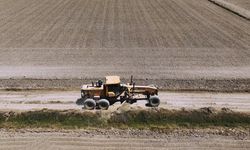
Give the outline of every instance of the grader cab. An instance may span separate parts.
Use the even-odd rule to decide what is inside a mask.
[[[81,96],[83,101],[84,107],[84,108],[89,109],[93,109],[97,108],[102,109],[108,109],[110,105],[112,105],[117,102],[122,102],[120,103],[126,102],[132,104],[138,101],[139,100],[146,100],[149,102],[145,105],[151,107],[157,107],[160,103],[160,101],[157,95],[158,95],[158,89],[154,86],[137,86],[133,81],[131,76],[131,82],[128,84],[121,84],[120,77],[118,76],[108,76],[107,75],[106,80],[104,84],[103,81],[99,80],[95,83],[93,81],[92,84],[87,85],[83,85],[81,89]]]

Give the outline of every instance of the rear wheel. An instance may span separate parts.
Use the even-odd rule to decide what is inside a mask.
[[[99,108],[103,110],[107,110],[108,109],[110,105],[109,101],[105,99],[100,99],[102,100],[99,100],[98,104]]]
[[[86,99],[84,102],[84,108],[90,110],[94,109],[96,106],[96,102],[92,99]]]
[[[145,106],[158,107],[160,103],[160,100],[158,96],[151,96],[149,99],[149,103]]]

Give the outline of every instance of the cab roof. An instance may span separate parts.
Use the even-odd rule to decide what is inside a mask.
[[[114,84],[120,84],[120,77],[118,76],[106,76],[106,83],[107,85]]]

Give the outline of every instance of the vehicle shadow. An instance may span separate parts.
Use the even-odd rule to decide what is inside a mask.
[[[84,105],[84,100],[85,102],[86,98],[79,98],[76,100],[76,104],[79,105]]]

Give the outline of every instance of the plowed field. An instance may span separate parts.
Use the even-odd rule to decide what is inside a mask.
[[[184,84],[172,84],[173,89],[190,89],[193,85],[197,90],[204,89],[213,90],[217,89],[249,90],[250,72],[250,22],[206,0],[0,0],[0,79],[8,80],[0,80],[2,88],[22,88],[24,83],[29,88],[38,88],[43,86],[38,79],[49,79],[45,81],[49,88],[60,85],[69,85],[64,87],[70,87],[69,81],[52,79],[58,79],[75,80],[75,85],[82,84],[77,80],[94,79],[108,75],[119,75],[126,79],[133,74],[137,80],[154,81],[163,87],[180,79]],[[231,135],[235,130],[231,128],[229,133],[215,129],[215,130],[204,134],[200,132],[186,133],[180,130],[172,134],[160,134],[152,132],[124,130],[117,132],[111,129],[102,134],[102,130],[81,132],[56,132],[50,131],[42,132],[31,129],[29,132],[16,130],[11,132],[3,128],[0,132],[0,149],[109,149],[197,149],[249,149],[250,144],[249,137],[249,129],[239,134]],[[2,91],[0,95],[1,109],[22,110],[49,108],[82,109],[74,103],[79,96],[77,91],[70,92],[62,91],[54,93],[38,93],[31,91],[27,93]],[[163,100],[162,106],[170,108],[197,108],[210,106],[220,108],[225,107],[239,111],[249,111],[249,94],[202,93],[161,93]],[[17,78],[26,81],[11,80]],[[212,82],[206,82],[208,78]],[[139,106],[145,105],[142,102]],[[185,82],[189,80],[193,82]]]
[[[216,79],[233,78],[250,78],[250,22],[206,0],[84,0],[0,0],[0,77],[5,78],[16,77],[20,78],[24,77],[43,78],[93,78],[102,77],[108,74],[115,74],[127,77],[132,74],[142,79],[149,78],[155,79],[180,78],[191,78],[195,79],[208,78]]]

